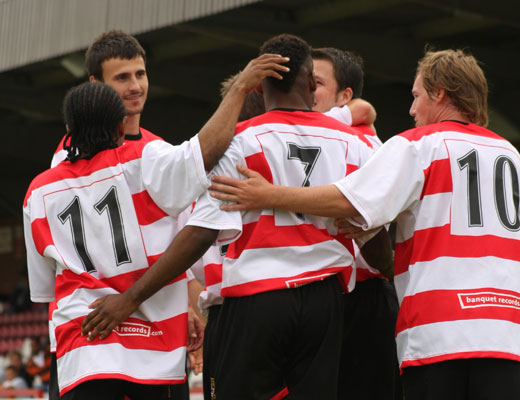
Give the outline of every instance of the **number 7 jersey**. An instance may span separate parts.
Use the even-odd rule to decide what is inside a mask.
[[[352,242],[339,235],[332,219],[271,209],[245,212],[223,212],[219,210],[220,202],[205,193],[197,202],[188,224],[219,230],[218,245],[230,243],[223,263],[221,292],[223,297],[246,296],[266,291],[293,288],[323,279],[335,274],[342,274],[345,289],[352,289],[354,282],[352,271],[353,253]],[[293,110],[273,110],[238,124],[233,141],[213,172],[218,175],[240,178],[235,164],[241,164],[262,174],[266,179],[274,184],[292,186],[309,186],[329,184],[356,170],[368,160],[372,153],[371,144],[348,127],[332,118],[316,112]]]
[[[142,303],[139,309],[102,341],[87,342],[80,334],[83,318],[91,311],[87,306],[98,298],[126,290],[159,258],[180,229],[176,222],[176,216],[194,201],[210,184],[206,176],[198,139],[195,137],[179,146],[173,146],[161,140],[143,141],[100,152],[89,160],[65,161],[37,176],[30,185],[24,203],[24,220],[31,299],[36,302],[58,301],[58,308],[53,314],[57,344],[58,376],[61,395],[85,380],[113,378],[148,384],[172,384],[185,380],[185,353],[187,326],[187,295],[185,273]]]
[[[396,136],[383,145],[365,167],[336,184],[362,216],[367,227],[379,226],[396,219],[397,223],[395,257],[395,284],[401,306],[396,327],[396,340],[401,367],[414,366],[454,359],[490,357],[520,360],[520,248],[519,185],[520,157],[517,150],[505,139],[480,126],[452,121],[444,122],[410,130]]]

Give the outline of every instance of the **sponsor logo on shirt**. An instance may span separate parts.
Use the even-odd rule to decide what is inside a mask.
[[[466,293],[458,293],[459,300],[462,308],[464,309],[468,308],[487,307],[504,307],[520,309],[520,297],[508,294],[489,291],[484,292]]]
[[[136,336],[151,337],[151,328],[148,326],[142,324],[125,322],[117,326],[113,331],[115,333],[121,336]]]

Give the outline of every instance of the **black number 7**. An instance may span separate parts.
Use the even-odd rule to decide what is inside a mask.
[[[298,160],[304,165],[305,178],[302,184],[302,186],[306,187],[310,186],[310,176],[313,170],[315,165],[318,158],[321,153],[321,147],[308,147],[300,146],[295,143],[287,142],[288,152],[288,160]],[[302,219],[304,218],[303,214],[297,213],[296,215]]]

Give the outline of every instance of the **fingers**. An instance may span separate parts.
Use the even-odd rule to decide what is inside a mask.
[[[256,171],[250,169],[242,165],[238,164],[236,166],[238,172],[248,178],[260,177],[262,175]],[[238,180],[236,181],[240,182],[240,180]]]

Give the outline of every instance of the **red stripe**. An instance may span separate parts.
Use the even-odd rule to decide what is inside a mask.
[[[285,387],[278,393],[269,399],[270,400],[284,400],[289,394],[288,388],[286,387]]]
[[[128,272],[109,278],[96,279],[91,275],[85,272],[86,273],[77,274],[67,269],[63,270],[62,274],[61,274],[56,277],[56,298],[59,300],[71,294],[78,289],[91,289],[112,288],[121,293],[128,289],[131,286],[143,275],[147,268],[137,270]],[[184,273],[168,283],[168,285],[172,284],[185,278],[186,274]]]
[[[344,269],[339,273],[338,272],[338,277],[343,294],[344,293],[349,293],[350,291],[348,285],[350,281],[351,276],[353,272],[353,268],[352,267],[348,267]]]
[[[217,284],[222,282],[222,264],[214,263],[210,264],[208,264],[204,266],[205,281],[206,287],[208,287],[212,285]]]
[[[450,160],[448,159],[437,160],[432,162],[429,167],[424,170],[425,181],[421,195],[421,200],[426,195],[441,193],[453,193],[453,188],[451,172]]]
[[[100,374],[90,375],[76,381],[72,384],[66,387],[60,391],[60,396],[62,396],[82,383],[92,380],[107,379],[118,379],[137,383],[154,385],[177,384],[183,383],[186,381],[186,377],[183,379],[137,379],[133,377],[123,374],[117,373],[104,373]]]
[[[492,235],[474,236],[450,235],[450,224],[439,227],[431,228],[415,231],[413,237],[404,242],[396,243],[395,250],[395,275],[407,271],[409,266],[421,261],[430,261],[440,257],[482,257],[491,256],[516,261],[520,261],[520,252],[518,251],[520,244],[519,240],[500,237]]]
[[[373,137],[377,136],[375,131],[368,125],[356,125],[351,127],[360,133],[365,136],[369,136]]]
[[[485,137],[505,141],[506,140],[495,133],[480,126],[473,124],[464,124],[451,121],[442,122],[408,130],[398,135],[412,141],[417,141],[423,138],[423,137],[441,132],[446,132],[448,131],[466,133],[473,135]]]
[[[305,246],[319,243],[335,239],[324,229],[319,229],[315,226],[311,224],[303,224],[292,226],[276,226],[274,216],[266,215],[262,215],[257,222],[255,222],[243,225],[243,232],[239,239],[231,243],[225,257],[234,259],[238,258],[244,250],[250,249],[273,248],[282,247]]]
[[[360,168],[358,167],[360,166],[353,164],[346,163],[346,172],[345,176],[346,176],[355,171]]]
[[[139,225],[148,225],[159,220],[164,217],[168,215],[168,214],[158,207],[151,197],[147,191],[143,191],[132,195],[134,205]]]
[[[127,349],[142,349],[168,352],[187,345],[187,312],[162,321],[144,321],[130,317],[121,324],[116,329],[126,326],[141,328],[144,333],[140,334],[122,335],[113,331],[109,336],[102,340],[97,338],[90,342],[87,341],[87,336],[81,336],[81,324],[85,317],[78,317],[56,327],[55,331],[57,343],[57,357],[59,358],[71,351],[81,347],[102,345],[117,343]]]
[[[32,221],[31,226],[32,235],[35,246],[39,254],[43,256],[43,253],[46,247],[54,244],[47,218],[38,218]]]
[[[410,328],[421,325],[449,321],[455,321],[477,319],[496,319],[508,321],[518,324],[520,323],[520,300],[517,308],[510,307],[496,299],[511,299],[520,296],[518,292],[509,291],[491,288],[480,288],[468,290],[434,290],[418,293],[412,296],[408,296],[404,298],[400,307],[398,320],[396,326],[396,334]],[[466,296],[474,298],[484,296],[492,298],[494,296],[495,301],[486,305],[478,303],[469,303],[465,300]],[[463,303],[472,307],[462,308],[461,301],[458,295],[461,295]],[[475,294],[483,292],[494,293],[494,295],[479,295]],[[475,308],[475,304],[480,305]]]
[[[237,124],[235,132],[235,135],[239,134],[249,128],[272,123],[293,125],[310,126],[339,131],[357,137],[369,147],[372,148],[373,146],[363,133],[354,128],[344,124],[331,117],[325,115],[321,113],[300,111],[287,111],[273,110]]]
[[[356,271],[356,282],[360,282],[365,281],[369,279],[375,278],[379,278],[386,279],[381,273],[375,273],[370,270],[366,268],[357,268]]]
[[[256,153],[245,158],[247,167],[260,173],[268,182],[273,183],[273,179],[271,171],[268,163],[263,152],[259,153]]]
[[[463,352],[446,354],[438,356],[430,357],[414,360],[404,360],[401,365],[401,369],[408,367],[418,366],[451,360],[458,359],[483,358],[489,358],[508,359],[516,361],[520,361],[520,356],[513,354],[504,352],[492,351],[474,351],[470,352]]]
[[[325,279],[331,275],[338,274],[346,268],[351,268],[351,266],[339,266],[337,267],[325,268],[318,271],[307,271],[299,275],[287,277],[263,279],[236,285],[226,288],[222,288],[221,293],[223,297],[236,297],[247,296],[267,291],[283,289],[294,288]]]

